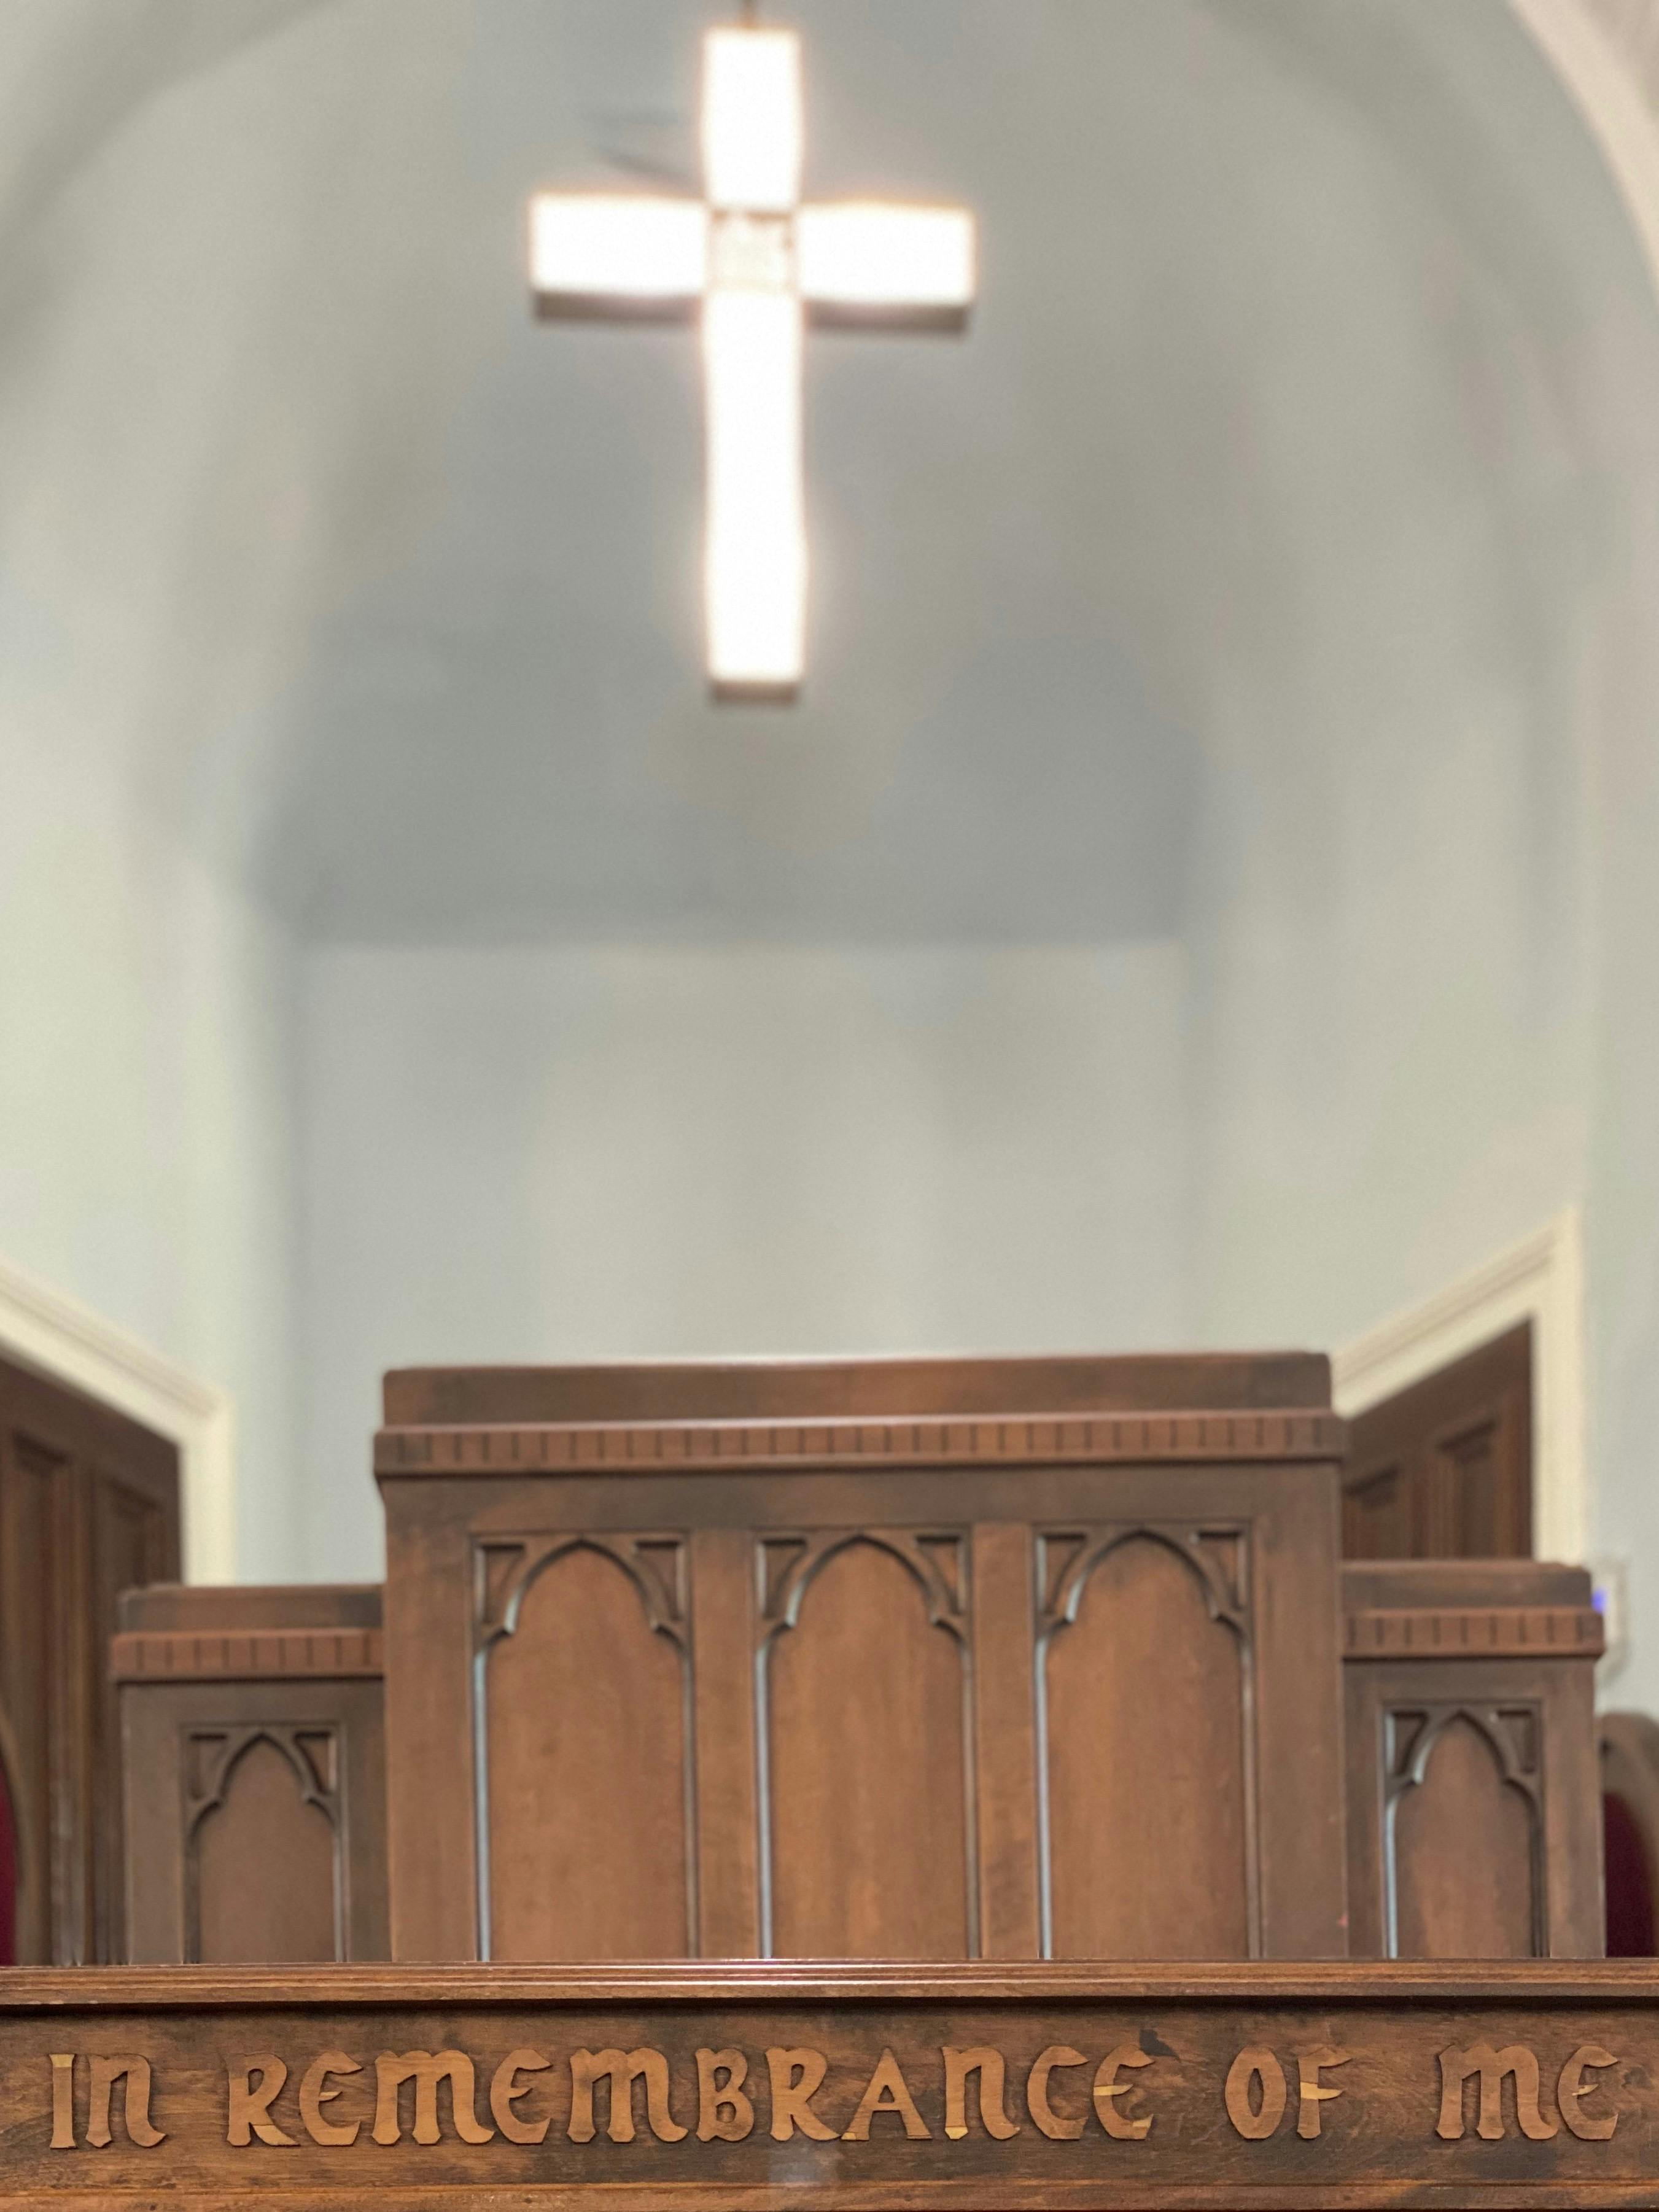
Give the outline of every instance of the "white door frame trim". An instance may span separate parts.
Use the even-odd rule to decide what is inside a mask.
[[[1540,1559],[1580,1564],[1588,1558],[1591,1524],[1587,1425],[1583,1232],[1578,1211],[1568,1207],[1537,1231],[1422,1303],[1385,1319],[1333,1353],[1334,1395],[1338,1412],[1350,1417],[1526,1320],[1531,1322],[1534,1458],[1534,1551]]]
[[[185,1576],[192,1582],[228,1582],[235,1578],[234,1407],[230,1394],[195,1376],[131,1334],[0,1258],[0,1351],[17,1363],[96,1399],[157,1431],[179,1447],[181,1462],[182,1550]]]

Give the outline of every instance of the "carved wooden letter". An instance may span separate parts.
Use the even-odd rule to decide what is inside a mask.
[[[815,2141],[835,2141],[836,2130],[824,2124],[811,2108],[810,2100],[822,2084],[828,2064],[823,2055],[812,2049],[774,2047],[767,2050],[771,2098],[771,2136],[777,2141],[788,2141],[796,2129]]]
[[[696,2051],[699,2091],[698,2141],[742,2141],[750,2134],[754,2123],[754,2108],[742,2087],[747,2074],[747,2059],[738,2049],[714,2050],[704,2047]]]
[[[296,2140],[284,2132],[270,2116],[270,2106],[288,2079],[288,2067],[279,2057],[269,2055],[249,2059],[241,2068],[228,2067],[228,2114],[227,2141],[233,2148],[248,2147],[253,2137],[271,2147],[297,2147]],[[256,2071],[260,2075],[258,2089],[252,2088],[252,2077]]]
[[[127,2136],[135,2146],[149,2148],[160,2145],[166,2135],[151,2125],[149,2111],[152,2071],[147,2057],[94,2057],[91,2063],[89,2120],[85,2141],[93,2147],[107,2147],[112,2141],[110,2122],[112,2087],[116,2080],[125,2077],[125,2114]]]
[[[1557,2098],[1562,2118],[1574,2137],[1587,2141],[1604,2141],[1612,2138],[1619,2118],[1616,2110],[1603,2116],[1589,2116],[1582,2110],[1582,2098],[1595,2093],[1598,2084],[1586,2083],[1583,2077],[1586,2068],[1600,2069],[1617,2065],[1618,2059],[1603,2047],[1595,2045],[1581,2045],[1573,2051],[1561,2069],[1557,2088]]]
[[[1328,2045],[1322,2045],[1297,2054],[1299,2104],[1297,2132],[1301,2140],[1315,2140],[1322,2136],[1322,2103],[1335,2099],[1341,2094],[1337,2088],[1320,2083],[1321,2069],[1332,2069],[1347,2063],[1348,2055]]]
[[[641,2077],[645,2081],[647,2122],[653,2136],[662,2142],[681,2142],[688,2131],[673,2120],[670,2106],[668,2066],[662,2052],[648,2046],[625,2052],[611,2047],[596,2053],[582,2048],[571,2055],[572,2105],[568,2132],[571,2141],[586,2142],[594,2137],[593,2087],[601,2075],[610,2078],[607,2133],[614,2143],[629,2142],[635,2139],[632,2100],[632,2081]]]
[[[1547,2140],[1557,2133],[1556,2123],[1541,2115],[1539,2106],[1540,2070],[1536,2057],[1529,2049],[1517,2044],[1498,2049],[1485,2041],[1461,2051],[1449,2047],[1439,2054],[1442,2079],[1442,2099],[1436,2133],[1443,2140],[1457,2140],[1464,2135],[1463,2085],[1473,2074],[1479,2075],[1479,2099],[1476,2132],[1482,2140],[1497,2141],[1503,2137],[1502,2081],[1505,2073],[1514,2075],[1516,2114],[1522,2134],[1530,2141]]]
[[[475,2075],[471,2059],[459,2051],[447,2050],[434,2054],[417,2050],[402,2054],[383,2053],[376,2059],[376,2114],[372,2134],[374,2141],[389,2146],[401,2139],[398,2092],[404,2082],[412,2081],[416,2087],[412,2140],[420,2144],[433,2146],[441,2141],[437,2100],[438,2084],[447,2077],[450,2084],[452,2109],[456,2132],[462,2141],[477,2146],[493,2140],[494,2130],[477,2122],[475,2107]]]
[[[548,2070],[552,2062],[533,2048],[521,2047],[510,2052],[496,2069],[491,2082],[489,2101],[494,2121],[505,2140],[520,2144],[538,2145],[546,2136],[550,2123],[546,2118],[537,2123],[525,2121],[514,2111],[515,2105],[535,2084],[520,2081],[520,2075]]]
[[[321,2107],[341,2094],[339,2088],[324,2086],[331,2076],[358,2074],[363,2070],[362,2065],[340,2051],[328,2051],[315,2060],[303,2075],[299,2094],[301,2119],[313,2141],[325,2147],[348,2147],[356,2142],[362,2124],[358,2120],[343,2125],[328,2120]]]
[[[969,2133],[965,2112],[967,2077],[970,2072],[977,2072],[980,2117],[988,2134],[996,2140],[1007,2140],[1020,2131],[1018,2123],[1008,2118],[1005,2105],[1005,2063],[1000,2051],[989,2046],[960,2048],[946,2046],[943,2049],[945,2078],[945,2136],[951,2140],[961,2140]]]
[[[1286,2084],[1283,2069],[1274,2054],[1266,2047],[1250,2046],[1240,2051],[1230,2069],[1224,2086],[1224,2102],[1228,2115],[1237,2133],[1247,2140],[1258,2141],[1271,2137],[1281,2119],[1286,2102]],[[1253,2108],[1250,2093],[1252,2077],[1261,2081],[1260,2105]]]
[[[1033,2063],[1027,2085],[1027,2104],[1032,2121],[1044,2136],[1054,2140],[1072,2140],[1082,2136],[1085,2121],[1061,2117],[1054,2112],[1048,2096],[1048,2080],[1053,2069],[1087,2064],[1085,2056],[1069,2046],[1047,2046]]]
[[[73,2089],[74,2053],[51,2053],[52,2116],[51,2148],[75,2149]]]
[[[1134,2044],[1122,2044],[1109,2053],[1097,2069],[1093,2089],[1094,2109],[1104,2131],[1115,2140],[1141,2140],[1152,2130],[1152,2116],[1129,2120],[1116,2108],[1115,2099],[1130,2093],[1134,2085],[1117,2079],[1121,2068],[1142,2069],[1152,2063],[1151,2057]]]
[[[842,2139],[848,2141],[868,2141],[872,2118],[881,2112],[892,2112],[901,2117],[906,2136],[912,2141],[930,2139],[930,2134],[914,2102],[896,2057],[890,2047],[884,2049],[854,2116]]]

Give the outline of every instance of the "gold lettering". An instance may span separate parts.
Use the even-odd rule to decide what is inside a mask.
[[[447,2079],[450,2084],[452,2112],[457,2136],[469,2144],[478,2145],[493,2140],[494,2130],[477,2122],[475,2106],[475,2072],[471,2058],[458,2050],[445,2050],[435,2054],[422,2051],[380,2054],[376,2059],[376,2106],[372,2139],[386,2146],[400,2141],[399,2090],[406,2081],[415,2085],[412,2140],[422,2145],[435,2145],[441,2139],[437,2096],[439,2083]]]
[[[961,2140],[969,2133],[966,2118],[966,2083],[969,2074],[977,2073],[980,2118],[987,2133],[995,2140],[1007,2140],[1019,2132],[1018,2124],[1007,2117],[1005,2103],[1005,2063],[1000,2052],[988,2045],[963,2048],[944,2047],[945,2101],[945,2134],[950,2140]]]
[[[73,2072],[75,2060],[73,2053],[51,2054],[52,2124],[51,2148],[76,2148],[74,2129]]]
[[[754,2106],[741,2087],[747,2076],[747,2058],[740,2050],[698,2048],[696,2055],[698,2071],[699,2112],[696,2136],[701,2142],[716,2139],[733,2142],[745,2139],[754,2128]]]
[[[1152,2063],[1151,2057],[1133,2043],[1117,2045],[1101,2063],[1093,2084],[1094,2109],[1103,2130],[1111,2138],[1122,2141],[1144,2139],[1153,2125],[1151,2115],[1128,2120],[1116,2106],[1116,2099],[1133,2093],[1135,2085],[1117,2079],[1121,2068],[1142,2069]]]
[[[789,2141],[797,2128],[811,2140],[833,2141],[836,2133],[811,2109],[810,2100],[822,2084],[826,2069],[826,2058],[816,2050],[774,2047],[767,2050],[771,2103],[770,2133],[775,2141]]]
[[[1348,2055],[1326,2044],[1297,2054],[1298,2070],[1298,2112],[1297,2134],[1303,2140],[1319,2139],[1322,2132],[1322,2105],[1341,2095],[1340,2090],[1321,2083],[1320,2071],[1348,2063]]]
[[[520,2075],[549,2070],[552,2062],[533,2048],[522,2047],[510,2052],[496,2069],[491,2081],[489,2100],[492,2115],[503,2139],[519,2144],[539,2144],[546,2138],[550,2123],[545,2118],[537,2123],[525,2121],[514,2110],[518,2100],[526,2095],[536,2084],[520,2081]]]
[[[1557,2100],[1562,2117],[1571,2134],[1581,2141],[1605,2141],[1613,2137],[1619,2117],[1616,2110],[1601,2116],[1587,2116],[1582,2110],[1581,2099],[1595,2093],[1601,2085],[1584,2082],[1585,2068],[1600,2069],[1613,2066],[1620,2063],[1613,2054],[1599,2045],[1586,2044],[1575,2049],[1561,2069],[1557,2087]]]
[[[1246,2140],[1259,2141],[1271,2137],[1284,2112],[1287,2094],[1285,2074],[1275,2055],[1266,2047],[1252,2046],[1241,2051],[1230,2069],[1224,2085],[1224,2102],[1228,2115],[1237,2133]],[[1261,2083],[1259,2104],[1252,2105],[1250,2086],[1253,2078]]]
[[[112,2088],[116,2081],[125,2077],[125,2117],[127,2136],[135,2147],[155,2148],[165,2139],[165,2133],[152,2127],[149,2110],[151,2085],[151,2067],[147,2057],[94,2057],[92,2061],[87,2143],[96,2148],[108,2147],[112,2139],[110,2124]]]
[[[595,2053],[583,2048],[571,2056],[572,2107],[568,2131],[570,2140],[582,2143],[594,2139],[593,2090],[598,2078],[607,2076],[610,2083],[607,2132],[611,2142],[621,2144],[635,2139],[631,2085],[637,2077],[645,2081],[647,2122],[653,2135],[663,2142],[682,2141],[688,2131],[674,2121],[670,2106],[668,2069],[664,2055],[654,2048],[642,2047],[625,2053],[611,2047]]]
[[[271,2118],[270,2107],[288,2078],[287,2064],[276,2055],[252,2058],[240,2069],[228,2066],[228,2142],[233,2147],[247,2147],[255,2135],[261,2142],[274,2147],[297,2147],[296,2140],[284,2132]],[[252,2077],[257,2070],[261,2079],[257,2091],[252,2087]]]
[[[872,2118],[886,2112],[900,2117],[907,2138],[913,2140],[930,2140],[930,2133],[915,2104],[892,2049],[884,2047],[854,2116],[842,2137],[844,2141],[868,2141]]]
[[[1504,2135],[1501,2083],[1506,2074],[1514,2077],[1516,2115],[1522,2135],[1531,2141],[1547,2140],[1558,2132],[1555,2122],[1541,2115],[1539,2106],[1540,2070],[1536,2057],[1528,2048],[1514,2043],[1498,2050],[1485,2041],[1461,2051],[1449,2047],[1439,2054],[1442,2079],[1442,2099],[1436,2133],[1443,2140],[1457,2140],[1464,2135],[1464,2085],[1471,2075],[1479,2075],[1479,2099],[1476,2133],[1482,2140],[1498,2141]]]
[[[331,2078],[362,2073],[362,2065],[343,2052],[331,2050],[314,2060],[301,2080],[298,2100],[301,2121],[314,2142],[325,2147],[348,2147],[356,2142],[362,2124],[358,2120],[343,2125],[329,2120],[321,2107],[342,2095],[340,2088],[323,2086]]]
[[[1069,2046],[1054,2045],[1046,2047],[1034,2062],[1028,2080],[1026,2094],[1028,2109],[1034,2124],[1044,2136],[1054,2140],[1073,2140],[1082,2135],[1085,2121],[1058,2116],[1052,2108],[1048,2094],[1049,2077],[1054,2068],[1085,2065],[1088,2063],[1084,2055]]]

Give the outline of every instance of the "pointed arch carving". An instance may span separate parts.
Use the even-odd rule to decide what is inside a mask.
[[[927,1882],[932,1895],[894,1904],[895,1921],[933,1928],[937,1956],[979,1955],[977,1840],[975,1801],[971,1612],[966,1528],[907,1528],[862,1526],[758,1534],[755,1551],[757,1621],[755,1675],[761,1950],[767,1956],[836,1950],[851,1955],[883,1955],[879,1909],[854,1901],[858,1870],[879,1863],[884,1872],[861,1893],[866,1898],[896,1879]],[[901,1571],[898,1583],[880,1567],[854,1579],[846,1569],[861,1553]],[[895,1591],[908,1585],[918,1608],[882,1605],[882,1581]],[[826,1615],[814,1615],[816,1595],[834,1589],[837,1602]],[[881,1778],[879,1790],[866,1790],[866,1777]],[[817,1832],[833,1827],[833,1849]],[[879,1694],[872,1686],[887,1668]]]
[[[1414,1702],[1389,1708],[1382,1714],[1384,1923],[1388,1957],[1401,1956],[1403,1908],[1410,1875],[1401,1838],[1401,1814],[1431,1783],[1437,1753],[1458,1730],[1466,1729],[1486,1750],[1504,1798],[1518,1804],[1524,1822],[1522,1870],[1528,1890],[1522,1917],[1530,1956],[1548,1956],[1547,1893],[1543,1863],[1542,1712],[1535,1701],[1522,1699],[1501,1704],[1456,1700]],[[1480,1873],[1483,1884],[1491,1881],[1492,1868],[1483,1860]]]
[[[1103,1888],[1098,1869],[1115,1852],[1102,1840],[1123,1826],[1121,1865],[1151,1865],[1155,1831],[1134,1825],[1167,1802],[1170,1832],[1215,1861],[1192,1868],[1192,1886],[1218,1913],[1209,1940],[1214,1954],[1258,1957],[1263,1948],[1249,1521],[1158,1519],[1043,1527],[1036,1532],[1034,1680],[1037,1753],[1039,1924],[1044,1956],[1099,1952],[1150,1956],[1142,1943],[1174,1956],[1180,1932],[1162,1926],[1158,1890],[1139,1903],[1119,1881]],[[1128,1553],[1139,1547],[1181,1570],[1166,1601],[1121,1576]],[[1121,1641],[1110,1613],[1080,1626],[1091,1589],[1120,1570],[1119,1600],[1133,1609]],[[1195,1620],[1224,1632],[1222,1645],[1203,1644],[1166,1610],[1183,1588],[1200,1602]],[[1091,1637],[1086,1679],[1073,1680],[1083,1663],[1069,1639]],[[1107,1739],[1086,1757],[1078,1748],[1103,1729]]]
[[[347,1957],[344,1898],[347,1809],[337,1729],[331,1723],[259,1722],[238,1728],[197,1727],[185,1730],[183,1761],[186,1959],[192,1961],[203,1959],[207,1909],[203,1865],[203,1837],[210,1817],[228,1807],[239,1770],[250,1753],[263,1745],[274,1752],[287,1769],[295,1786],[295,1803],[320,1814],[328,1826],[332,1955],[338,1961]]]
[[[660,1927],[656,1948],[664,1956],[698,1954],[695,1741],[689,1538],[684,1531],[568,1531],[477,1539],[474,1545],[473,1707],[477,1905],[480,1958],[511,1954],[530,1937],[514,1935],[515,1923],[528,1928],[526,1860],[538,1805],[557,1822],[590,1793],[559,1788],[537,1745],[522,1697],[514,1711],[503,1710],[498,1692],[499,1664],[533,1619],[535,1595],[548,1576],[586,1557],[601,1562],[627,1585],[650,1642],[660,1639],[672,1654],[672,1727],[664,1727],[659,1695],[650,1715],[635,1715],[653,1748],[647,1755],[636,1825],[661,1837],[673,1827],[681,1920],[676,1935]],[[608,1628],[599,1632],[590,1657],[594,1680],[613,1692],[618,1683],[630,1683],[635,1700],[647,1694],[631,1663],[623,1623],[607,1614]],[[510,1741],[511,1773],[500,1778],[524,1814],[503,1827],[499,1806],[492,1812],[492,1767],[506,1738]],[[509,1889],[520,1900],[503,1923],[496,1894],[505,1865]],[[636,1756],[637,1743],[618,1741],[607,1765]],[[664,1762],[673,1768],[671,1808],[662,1784]],[[590,1589],[585,1602],[605,1613],[603,1595]],[[580,1949],[550,1951],[550,1955],[580,1955]],[[559,1740],[568,1754],[572,1730]]]

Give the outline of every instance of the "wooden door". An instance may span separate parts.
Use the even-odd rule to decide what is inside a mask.
[[[179,1460],[171,1443],[88,1399],[0,1360],[0,1752],[15,1876],[11,1956],[19,1963],[76,1964],[118,1960],[125,1955],[121,1893],[122,1820],[116,1701],[107,1658],[122,1589],[179,1575]]]
[[[1532,1553],[1531,1328],[1526,1322],[1359,1414],[1351,1423],[1349,1462],[1343,1480],[1343,1550],[1349,1559],[1527,1557]]]

